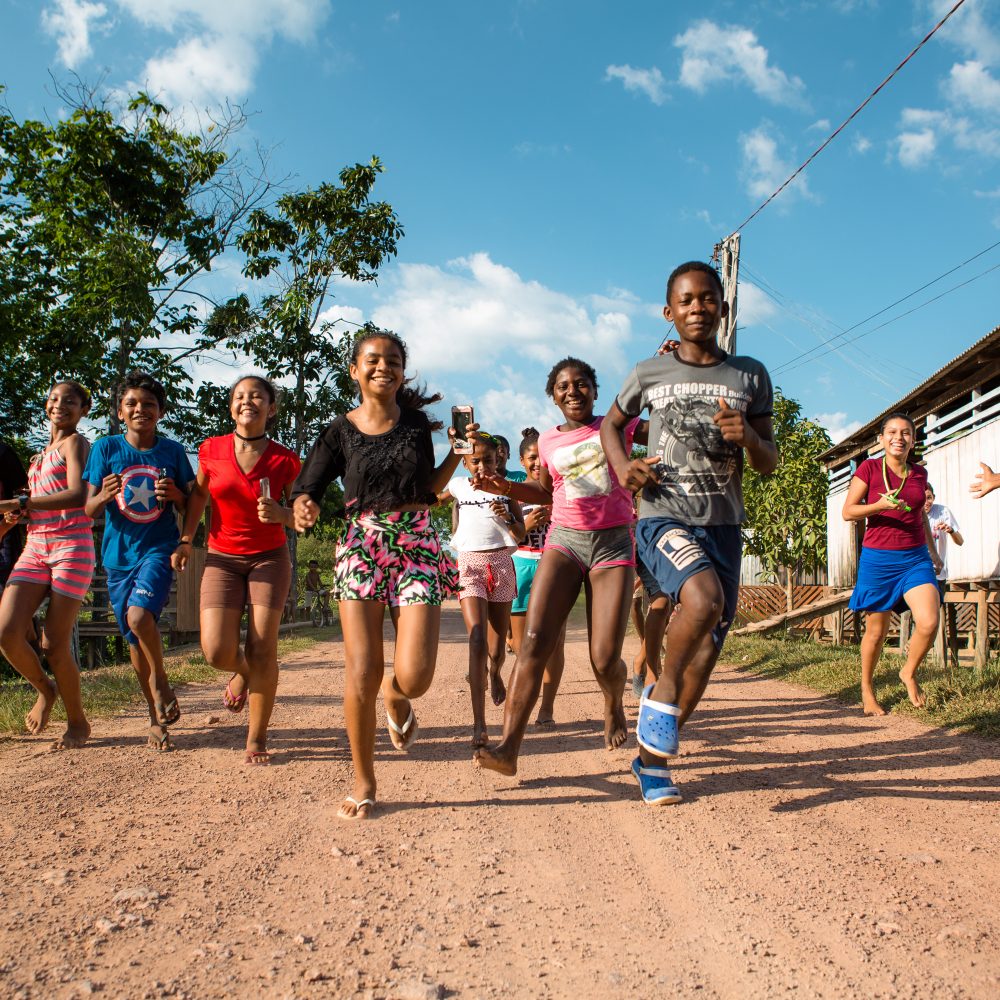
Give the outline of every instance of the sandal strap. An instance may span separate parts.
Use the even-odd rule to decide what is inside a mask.
[[[397,734],[404,737],[411,728],[415,719],[414,711],[411,704],[409,715],[406,721],[401,727],[394,722],[388,712],[386,713],[387,725]]]
[[[375,803],[374,799],[366,798],[361,800],[357,800],[351,796],[346,796],[344,801],[353,804],[358,809],[366,806],[369,807],[373,807]]]
[[[675,717],[679,717],[681,713],[680,708],[676,705],[653,700],[644,694],[640,700],[640,710],[645,708]]]

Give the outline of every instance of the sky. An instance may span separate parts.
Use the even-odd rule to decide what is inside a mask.
[[[550,366],[568,354],[582,357],[598,369],[602,413],[635,362],[652,355],[668,331],[662,316],[665,278],[678,262],[708,257],[874,89],[931,28],[955,0],[721,0],[694,5],[648,0],[526,0],[339,3],[321,0],[0,0],[5,28],[0,45],[0,77],[8,106],[19,117],[55,117],[60,110],[51,79],[99,81],[116,90],[144,88],[187,116],[230,100],[252,113],[247,136],[272,149],[272,172],[297,189],[335,179],[342,166],[378,155],[386,166],[375,193],[392,204],[406,230],[397,257],[382,269],[377,286],[340,285],[326,315],[393,328],[410,345],[410,371],[445,396],[445,405],[472,402],[481,425],[517,441],[523,426],[551,427],[560,416],[543,391]],[[777,385],[838,439],[880,412],[999,324],[1000,246],[868,322],[857,325],[1000,240],[1000,5],[969,0],[785,192],[742,229],[737,352],[763,360]]]

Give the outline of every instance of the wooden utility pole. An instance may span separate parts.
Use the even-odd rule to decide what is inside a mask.
[[[729,314],[719,330],[717,339],[720,346],[729,354],[736,354],[737,298],[740,243],[740,234],[735,232],[716,245],[713,251],[713,261],[719,268],[723,286],[724,300],[729,303]]]

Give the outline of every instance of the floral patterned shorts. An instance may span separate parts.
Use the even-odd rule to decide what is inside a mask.
[[[421,604],[440,605],[444,599],[458,595],[458,572],[454,560],[442,547],[427,510],[363,514],[349,521],[345,535],[336,547],[333,594],[337,600],[370,600],[393,606],[403,606]]]
[[[459,552],[459,571],[461,586],[461,598],[477,597],[485,599],[489,602],[501,603],[512,602],[517,594],[516,576],[512,557],[505,548],[492,551]]]

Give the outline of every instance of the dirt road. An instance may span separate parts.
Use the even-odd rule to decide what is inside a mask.
[[[422,733],[409,756],[394,752],[383,729],[377,746],[381,805],[376,821],[346,825],[334,815],[349,784],[349,756],[340,707],[343,675],[340,643],[324,642],[285,662],[274,724],[275,767],[251,769],[240,764],[243,730],[220,711],[221,684],[182,689],[183,721],[173,730],[179,750],[164,756],[147,751],[140,714],[98,723],[90,749],[52,754],[45,739],[16,740],[0,747],[0,997],[217,997],[776,997],[995,997],[1000,995],[1000,771],[996,745],[921,727],[901,717],[875,721],[812,693],[720,667],[700,712],[688,727],[676,776],[687,799],[683,805],[653,809],[642,805],[627,770],[636,745],[610,754],[603,749],[599,691],[588,669],[582,632],[572,630],[555,729],[528,732],[518,781],[478,771],[471,764],[464,633],[455,607],[447,609],[436,684],[418,706]]]

